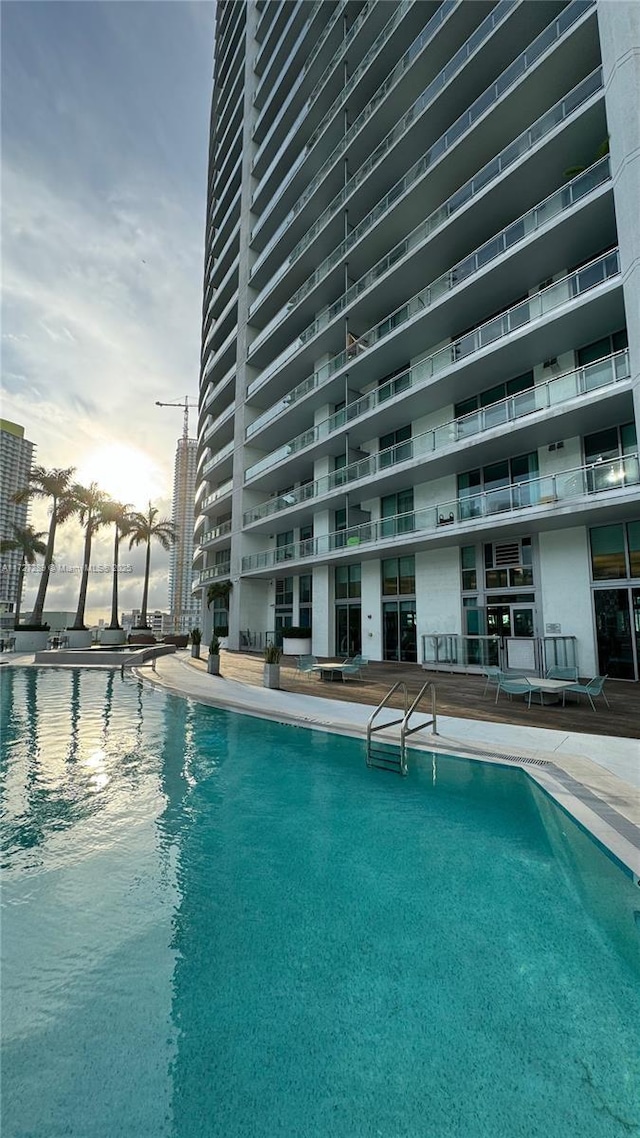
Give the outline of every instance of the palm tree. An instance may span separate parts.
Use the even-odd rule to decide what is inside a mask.
[[[53,558],[57,525],[63,523],[70,515],[68,498],[71,478],[76,468],[56,469],[48,470],[41,466],[34,466],[31,471],[28,485],[16,493],[14,500],[19,503],[26,501],[31,498],[51,498],[53,502],[44,563],[37,595],[30,622],[35,625],[42,625],[44,606]]]
[[[21,527],[16,524],[12,524],[14,538],[0,541],[0,553],[20,550],[21,558],[17,585],[14,620],[14,627],[18,627],[19,623],[25,570],[26,565],[33,566],[38,556],[46,556],[47,546],[41,539],[46,536],[44,531],[35,532],[31,526]]]
[[[139,627],[147,628],[147,616],[151,542],[154,538],[165,551],[176,541],[176,534],[172,522],[168,519],[158,519],[158,510],[149,501],[147,513],[136,513],[132,516],[131,523],[132,534],[129,544],[129,548],[143,544],[147,546],[146,555],[144,585]]]
[[[124,504],[113,501],[106,504],[103,510],[103,515],[107,524],[113,524],[115,528],[113,564],[112,606],[110,630],[117,630],[121,628],[118,618],[118,572],[119,546],[121,538],[131,532],[132,524],[132,504]]]
[[[71,487],[68,509],[79,517],[80,524],[85,528],[85,536],[80,588],[77,609],[72,630],[85,630],[84,619],[92,543],[93,536],[106,521],[103,511],[108,502],[108,497],[94,481],[87,488],[77,483]]]

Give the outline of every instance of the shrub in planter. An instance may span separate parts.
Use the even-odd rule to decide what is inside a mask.
[[[191,654],[193,658],[200,659],[200,648],[202,635],[200,630],[197,626],[190,631],[191,643]]]
[[[264,651],[264,657],[263,686],[273,689],[279,689],[280,685],[280,662],[282,654],[282,650],[275,644],[271,644],[266,647]]]
[[[209,653],[207,665],[208,674],[219,675],[220,661],[220,642],[218,637],[214,632],[212,636],[209,648]]]

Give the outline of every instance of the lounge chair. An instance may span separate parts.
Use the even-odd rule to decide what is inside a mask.
[[[549,667],[545,675],[545,679],[551,679],[573,681],[578,682],[579,678],[577,666],[556,666]]]
[[[607,676],[596,676],[587,682],[586,684],[576,683],[566,688],[563,692],[563,706],[567,692],[573,692],[577,694],[579,703],[579,697],[583,694],[587,696],[594,712],[597,710],[592,698],[602,694],[608,709],[610,706],[603,689]]]
[[[297,658],[296,669],[298,673],[306,675],[309,679],[313,674],[314,666],[318,663],[317,658],[313,655],[302,655]]]
[[[498,679],[495,703],[497,703],[500,692],[505,692],[510,698],[514,695],[524,695],[528,697],[527,701],[527,705],[530,710],[531,703],[531,697],[536,688],[526,676],[516,676],[510,677],[501,672]]]
[[[482,674],[485,678],[485,687],[483,693],[483,697],[486,696],[489,687],[498,685],[499,677],[503,674],[499,666],[487,666],[482,668]]]

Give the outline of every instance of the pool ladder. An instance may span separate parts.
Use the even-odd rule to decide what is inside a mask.
[[[436,689],[434,683],[429,681],[424,684],[410,706],[406,682],[398,681],[390,689],[368,720],[366,735],[366,762],[367,766],[403,775],[407,775],[407,737],[431,725],[433,734],[437,734]],[[404,698],[404,712],[401,718],[374,725],[376,718],[398,688],[402,690]],[[409,726],[410,720],[425,695],[429,690],[431,697],[431,719],[425,720],[414,726]],[[399,745],[394,742],[373,742],[373,735],[401,723]]]

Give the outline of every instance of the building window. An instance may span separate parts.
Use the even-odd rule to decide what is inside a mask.
[[[314,536],[313,523],[300,527],[299,536],[300,549],[299,551],[301,557],[311,556],[313,553],[313,538]]]
[[[538,456],[536,451],[458,475],[458,497],[460,501],[460,518],[464,519],[496,513],[531,504],[535,499],[535,488],[529,484],[538,476]]]
[[[276,580],[275,599],[275,629],[278,631],[291,626],[293,622],[293,577],[287,577]]]
[[[299,576],[299,623],[300,627],[311,628],[312,622],[312,575],[308,574]]]
[[[589,492],[595,492],[614,489],[627,483],[634,484],[638,482],[637,436],[634,423],[628,423],[601,431],[584,437],[584,450],[585,464],[592,469],[587,470],[587,484]]]
[[[361,564],[355,564],[335,567],[335,596],[336,600],[360,598],[361,594]]]
[[[622,329],[612,334],[580,348],[577,353],[577,360],[578,366],[584,366],[622,350],[628,347],[627,329]]]
[[[485,586],[487,590],[529,587],[533,586],[533,575],[531,538],[524,538],[509,542],[484,544]]]
[[[381,519],[380,532],[382,537],[388,537],[413,531],[414,527],[414,520],[413,509],[414,499],[413,488],[412,488],[381,498]]]
[[[293,530],[289,530],[278,534],[276,538],[276,562],[280,562],[293,558],[293,543],[294,537]]]
[[[457,432],[459,439],[506,422],[510,419],[510,405],[505,401],[510,397],[519,396],[517,403],[517,415],[535,410],[534,372],[530,371],[488,389],[455,405],[454,414],[457,421]]]
[[[411,433],[411,423],[395,431],[384,435],[379,438],[379,468],[384,468],[400,462],[409,460],[412,456]]]
[[[415,595],[415,560],[413,556],[385,559],[382,563],[382,591],[384,596]]]
[[[332,481],[334,486],[344,485],[347,480],[346,471],[347,461],[346,454],[342,454],[335,457],[333,461],[333,466],[334,472]]]
[[[477,587],[476,552],[475,546],[466,546],[461,548],[461,559],[462,589],[464,592],[475,591]]]
[[[595,527],[590,530],[591,562],[593,580],[617,580],[631,578],[640,578],[640,520],[629,523]]]

